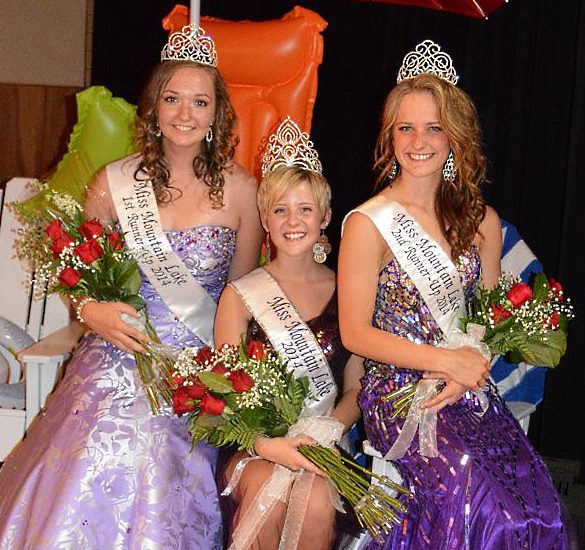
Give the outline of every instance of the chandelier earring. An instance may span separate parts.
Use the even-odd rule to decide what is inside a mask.
[[[398,177],[400,169],[400,167],[395,157],[393,157],[391,163],[391,168],[388,177],[390,181],[391,182],[392,182]]]
[[[331,246],[326,235],[323,229],[320,235],[317,240],[313,246],[312,250],[314,261],[320,264],[325,263],[327,256],[331,251]]]
[[[452,151],[450,151],[442,170],[443,179],[447,183],[454,186],[457,175],[457,171],[454,165],[454,156]]]
[[[212,128],[212,125],[210,124],[209,128],[205,136],[205,140],[208,144],[212,142],[214,136]]]

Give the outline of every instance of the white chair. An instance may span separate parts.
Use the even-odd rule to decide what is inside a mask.
[[[0,444],[0,463],[22,437],[54,386],[59,369],[83,330],[79,323],[70,323],[69,308],[57,295],[41,300],[32,300],[33,291],[27,283],[28,276],[26,271],[14,255],[14,245],[19,224],[12,211],[6,205],[11,202],[23,200],[35,192],[28,185],[28,178],[14,178],[7,183],[5,191],[0,197],[4,199],[0,221],[0,252],[2,279],[0,290],[0,349],[3,368],[8,371],[0,381],[0,390],[4,397],[0,402]],[[35,344],[40,338],[44,338],[43,342]]]

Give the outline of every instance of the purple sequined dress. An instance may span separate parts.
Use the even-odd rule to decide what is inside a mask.
[[[46,409],[31,426],[24,441],[17,447],[0,470],[0,550],[38,549],[97,550],[127,549],[138,550],[211,550],[222,547],[222,529],[217,490],[214,478],[218,450],[201,444],[191,451],[189,435],[182,421],[168,412],[152,417],[147,399],[138,379],[134,359],[96,336],[88,335],[83,339],[68,366],[64,377],[48,400]],[[206,291],[216,300],[225,284],[229,265],[235,249],[235,231],[217,226],[201,226],[187,230],[166,232],[172,247]],[[201,341],[172,314],[150,284],[145,280],[140,291],[148,304],[149,317],[163,342],[183,346],[201,346]]]
[[[476,404],[464,399],[438,412],[437,427],[438,458],[427,458],[418,454],[418,435],[405,455],[395,463],[415,497],[408,503],[409,511],[403,524],[394,529],[384,542],[369,541],[368,549],[422,549],[429,550],[452,549],[489,550],[527,549],[532,550],[561,550],[569,547],[568,537],[564,528],[558,496],[544,464],[493,387],[488,390],[489,408],[482,418],[475,414]],[[396,261],[392,261],[380,271],[372,325],[418,343],[437,344],[441,337],[441,332],[415,286]],[[377,363],[367,360],[359,400],[364,416],[365,429],[370,443],[383,455],[392,447],[404,420],[390,421],[390,405],[379,398],[408,383],[420,379],[422,372]],[[474,247],[460,257],[457,265],[468,299],[475,293],[481,263]]]

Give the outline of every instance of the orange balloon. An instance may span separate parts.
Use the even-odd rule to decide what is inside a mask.
[[[259,176],[263,143],[272,130],[288,115],[296,121],[303,131],[309,132],[317,90],[317,70],[323,59],[323,38],[321,34],[328,24],[316,12],[297,6],[280,19],[260,22],[244,21],[230,21],[202,16],[200,24],[215,42],[219,60],[218,68],[228,85],[230,97],[238,116],[237,132],[240,138],[235,157],[237,161]],[[163,28],[171,32],[176,32],[189,23],[189,8],[177,4],[163,21]]]

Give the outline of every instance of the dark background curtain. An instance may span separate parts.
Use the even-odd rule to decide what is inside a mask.
[[[334,218],[329,234],[335,248],[339,240],[339,226],[344,214],[371,195],[373,180],[371,169],[373,149],[383,100],[392,86],[403,56],[424,38],[433,38],[453,57],[460,77],[459,85],[474,99],[481,117],[486,152],[490,160],[489,181],[484,193],[503,218],[513,222],[542,263],[548,275],[561,281],[575,305],[577,316],[570,326],[570,348],[559,369],[548,373],[544,402],[531,419],[530,438],[544,456],[583,459],[585,400],[582,396],[585,389],[585,301],[584,264],[581,256],[585,230],[585,3],[578,0],[510,0],[485,20],[475,20],[425,9],[345,0],[306,1],[302,5],[319,13],[330,24],[324,33],[325,55],[319,74],[319,88],[311,132],[334,192]],[[167,34],[161,29],[161,20],[177,2],[173,1],[99,0],[95,5],[93,84],[107,85],[114,93],[134,103],[151,67],[155,64]],[[280,0],[213,1],[202,0],[202,14],[236,20],[262,20],[280,17],[299,2]]]

